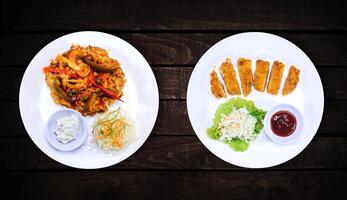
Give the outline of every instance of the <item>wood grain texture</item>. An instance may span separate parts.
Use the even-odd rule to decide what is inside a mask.
[[[120,1],[107,0],[103,1],[82,0],[74,1],[62,0],[54,2],[44,1],[28,1],[24,2],[16,0],[10,1],[1,1],[1,30],[14,31],[40,31],[81,30],[190,30],[302,30],[347,30],[345,13],[347,9],[347,5],[345,1],[334,0],[328,1],[292,1],[288,0],[279,2],[274,0],[251,1],[247,0],[229,1],[225,0],[216,2],[207,0],[181,1],[138,1],[134,0]]]
[[[124,33],[109,32],[127,41],[139,50],[150,64],[169,65],[177,65],[188,64],[195,65],[200,58],[213,44],[229,36],[239,32],[231,32],[227,34],[201,33]],[[344,58],[347,53],[347,46],[343,44],[347,43],[347,34],[333,34],[279,33],[278,35],[283,37],[291,41],[304,51],[308,55],[315,65],[320,66],[347,66],[347,59]],[[56,34],[34,33],[29,34],[19,33],[6,33],[0,34],[2,41],[0,48],[0,66],[19,65],[26,66],[37,53],[40,49],[53,40],[69,32]]]
[[[347,1],[335,0],[326,1],[292,0],[277,1],[273,0],[252,1],[248,0],[221,0],[217,2],[207,0],[177,1],[149,0],[145,1],[131,0],[114,0],[94,1],[90,0],[30,1],[0,1],[0,72],[3,76],[0,80],[0,105],[2,112],[0,123],[0,157],[1,199],[74,199],[198,199],[240,199],[245,200],[262,199],[305,199],[338,199],[345,196],[345,184],[347,177],[347,139],[346,135],[347,119],[346,113],[347,93],[346,85],[347,71],[347,34],[347,19],[344,15],[347,11]],[[18,102],[18,93],[22,76],[27,65],[40,49],[56,38],[73,31],[96,30],[110,33],[127,41],[139,50],[151,65],[158,83],[160,95],[160,108],[155,126],[149,138],[139,150],[123,162],[101,170],[83,170],[73,169],[56,162],[38,149],[26,133],[20,117]],[[325,109],[323,119],[317,134],[305,150],[288,162],[272,168],[259,170],[249,170],[229,164],[216,157],[205,148],[195,135],[188,118],[185,99],[188,81],[194,66],[207,49],[225,37],[245,31],[261,31],[273,33],[283,37],[294,43],[306,53],[317,67],[322,80],[325,92]]]
[[[310,199],[338,199],[339,195],[344,195],[344,184],[347,177],[346,171],[270,171],[224,172],[226,171],[205,173],[198,171],[194,172],[188,171],[179,172],[175,171],[74,171],[67,172],[65,171],[52,173],[46,172],[22,172],[13,171],[9,172],[0,172],[0,175],[6,182],[3,187],[2,198],[6,200],[9,199],[76,199],[230,199],[250,200],[257,199],[301,199],[305,200]],[[13,193],[11,188],[17,188],[20,192]],[[6,181],[11,179],[11,183]]]
[[[181,100],[186,99],[187,88],[190,77],[194,67],[185,67],[181,66],[177,67],[159,67],[153,64],[152,68],[159,88],[159,95],[161,100]],[[325,99],[347,100],[347,89],[346,85],[347,75],[347,68],[341,67],[340,68],[334,67],[320,67],[318,70],[320,76],[324,87],[324,91]],[[18,100],[18,95],[22,77],[24,75],[25,67],[0,67],[0,74],[4,75],[2,79],[0,79],[0,101],[13,101]]]
[[[195,135],[189,120],[185,101],[160,101],[158,116],[152,134],[159,135]],[[333,100],[325,102],[325,109],[321,124],[316,135],[323,136],[346,136],[347,119],[346,112],[346,101],[338,101]],[[3,113],[6,113],[0,121],[0,127],[2,127],[2,131],[0,132],[0,136],[10,136],[27,135],[21,120],[18,103],[16,102],[0,102],[0,105],[3,109]]]
[[[162,170],[166,169],[175,170],[243,170],[244,169],[225,162],[215,156],[206,149],[196,136],[150,136],[141,149],[124,161],[116,165],[107,168],[107,170],[125,169],[140,170],[147,170],[151,169]],[[347,156],[347,137],[338,137],[334,138],[328,137],[316,137],[303,152],[293,159],[281,165],[271,168],[271,170],[284,169],[347,169],[347,159],[341,159]],[[62,170],[70,168],[59,163],[51,159],[38,149],[32,141],[27,137],[0,137],[0,152],[2,152],[0,159],[0,169],[7,170]]]

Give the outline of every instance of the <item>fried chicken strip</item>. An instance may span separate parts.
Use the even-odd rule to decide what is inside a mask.
[[[223,86],[221,82],[219,81],[218,76],[215,70],[213,68],[213,70],[210,75],[210,79],[211,91],[213,95],[217,98],[221,98],[224,97],[225,99],[226,95],[226,94]]]
[[[241,83],[241,86],[243,94],[245,97],[249,95],[251,91],[252,87],[252,71],[251,60],[243,58],[239,58],[237,62],[238,64],[238,70]]]
[[[254,75],[253,83],[254,87],[257,91],[264,92],[266,84],[269,71],[269,62],[260,59],[256,61],[256,67]]]
[[[240,89],[235,73],[233,66],[230,59],[228,58],[221,64],[220,69],[222,76],[227,89],[228,93],[232,95],[240,95],[241,93]]]
[[[270,75],[269,82],[267,87],[267,91],[268,93],[273,95],[277,95],[280,88],[282,78],[285,65],[281,62],[276,60],[277,61],[274,61]]]
[[[296,66],[292,66],[294,65],[290,66],[289,72],[287,77],[285,81],[284,87],[282,93],[282,95],[287,95],[291,93],[296,88],[299,81],[300,70],[295,67]]]

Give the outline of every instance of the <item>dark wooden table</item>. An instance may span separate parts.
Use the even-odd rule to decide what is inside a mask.
[[[0,80],[0,107],[2,107],[0,125],[0,163],[1,199],[75,199],[206,199],[333,199],[340,194],[346,194],[345,189],[347,177],[347,103],[347,1],[284,1],[262,0],[252,2],[244,0],[232,1],[146,1],[109,1],[86,0],[32,1],[22,2],[15,0],[1,1],[1,9]],[[83,30],[93,30],[102,31],[121,37],[136,47],[150,63],[157,79],[160,95],[160,108],[156,124],[149,138],[137,152],[126,160],[114,166],[98,170],[79,170],[67,167],[50,159],[35,146],[24,129],[19,112],[18,97],[21,78],[29,62],[38,51],[53,39],[68,33]],[[304,151],[293,159],[281,165],[269,169],[250,170],[234,166],[219,159],[207,150],[195,135],[188,118],[186,107],[186,90],[189,78],[195,64],[205,51],[215,43],[229,35],[246,31],[262,31],[277,34],[295,43],[310,57],[316,66],[323,82],[325,99],[324,116],[320,127],[314,139]]]

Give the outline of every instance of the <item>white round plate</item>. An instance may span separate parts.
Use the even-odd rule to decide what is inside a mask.
[[[21,83],[19,95],[19,104],[21,117],[27,132],[35,144],[47,155],[53,159],[61,163],[72,167],[88,169],[101,168],[116,164],[127,158],[138,150],[142,145],[150,134],[156,120],[159,104],[159,97],[157,84],[153,73],[149,65],[143,56],[131,45],[125,41],[115,36],[104,33],[86,31],[88,32],[77,32],[60,37],[47,45],[33,58],[26,70]],[[44,135],[44,127],[50,115],[56,111],[66,107],[55,104],[52,99],[42,71],[43,67],[49,65],[50,60],[54,59],[57,55],[68,50],[72,44],[78,44],[82,46],[86,46],[91,45],[103,48],[108,51],[110,56],[119,60],[127,81],[124,90],[123,102],[116,102],[109,108],[112,110],[120,106],[134,121],[136,136],[136,140],[128,146],[112,155],[107,154],[92,147],[88,139],[81,147],[74,151],[70,152],[66,152],[57,150],[49,144]],[[95,117],[85,117],[88,128],[90,129]]]
[[[214,45],[204,54],[195,67],[191,76],[188,87],[187,98],[188,115],[194,130],[201,142],[214,154],[218,157],[227,162],[238,166],[250,168],[262,168],[274,166],[285,162],[299,154],[310,142],[313,138],[320,124],[323,112],[324,102],[324,97],[322,84],[318,73],[314,65],[305,53],[295,45],[287,40],[278,36],[266,33],[250,32],[231,36],[222,40]],[[231,58],[234,67],[238,77],[236,60],[241,57],[244,57],[252,60],[252,67],[254,72],[256,59],[261,59],[268,60],[271,68],[273,61],[277,59],[281,61],[286,65],[282,81],[280,92],[281,92],[290,65],[294,65],[301,70],[300,77],[300,81],[297,88],[290,94],[286,96],[279,95],[275,96],[266,93],[258,92],[253,88],[251,94],[245,99],[253,100],[256,106],[265,110],[268,110],[279,104],[286,103],[294,106],[302,113],[303,119],[303,128],[300,139],[294,143],[286,145],[276,144],[268,138],[263,129],[255,140],[251,142],[249,148],[244,152],[236,152],[227,145],[217,140],[210,139],[207,134],[206,129],[212,125],[212,121],[216,110],[219,105],[227,100],[236,96],[228,95],[227,99],[222,99],[218,100],[210,93],[210,73],[215,65],[218,71],[220,65],[227,57]]]

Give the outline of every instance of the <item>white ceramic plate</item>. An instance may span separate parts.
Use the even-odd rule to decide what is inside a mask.
[[[299,154],[310,142],[314,136],[320,124],[323,112],[324,102],[324,97],[322,84],[318,73],[314,65],[305,53],[294,44],[285,39],[275,35],[264,33],[251,32],[234,35],[229,37],[217,43],[213,46],[204,54],[195,67],[189,82],[187,94],[187,103],[189,118],[196,134],[203,144],[215,155],[225,161],[235,165],[250,168],[262,168],[274,166],[287,161]],[[284,145],[277,144],[273,142],[268,138],[263,129],[255,140],[251,142],[248,150],[244,152],[236,152],[227,145],[217,140],[210,139],[205,130],[212,125],[212,120],[219,104],[226,101],[226,99],[217,100],[210,92],[209,74],[215,65],[218,70],[220,65],[227,57],[231,58],[236,72],[237,72],[236,60],[241,57],[250,58],[252,62],[254,72],[256,59],[264,59],[270,61],[270,68],[275,59],[282,61],[286,66],[283,76],[281,90],[284,84],[284,81],[288,73],[289,65],[293,64],[301,70],[300,79],[298,86],[294,92],[286,96],[279,95],[275,96],[265,93],[257,92],[253,87],[251,93],[246,99],[254,101],[256,106],[263,109],[268,110],[277,105],[282,103],[286,103],[294,106],[303,114],[303,129],[300,137],[298,141],[292,144]],[[234,96],[228,95],[227,100]]]
[[[19,102],[21,117],[27,132],[36,145],[47,155],[53,159],[61,163],[72,167],[89,169],[106,167],[118,163],[127,158],[139,149],[149,135],[154,125],[157,115],[159,103],[158,87],[153,73],[149,65],[144,58],[135,48],[125,41],[117,37],[105,33],[97,32],[76,32],[59,38],[50,43],[41,50],[32,60],[26,70],[21,83],[19,98]],[[124,90],[123,103],[117,102],[110,107],[111,111],[119,106],[128,113],[135,123],[135,130],[137,139],[127,147],[113,155],[106,154],[91,147],[87,140],[83,146],[72,152],[65,152],[57,150],[50,145],[44,136],[44,127],[50,115],[56,111],[65,107],[54,104],[50,95],[50,91],[44,79],[42,68],[50,63],[50,60],[55,58],[59,54],[68,50],[72,44],[78,44],[82,46],[86,46],[90,45],[100,47],[105,49],[109,52],[110,56],[119,60],[127,81]],[[95,117],[85,117],[87,125],[90,128]]]

